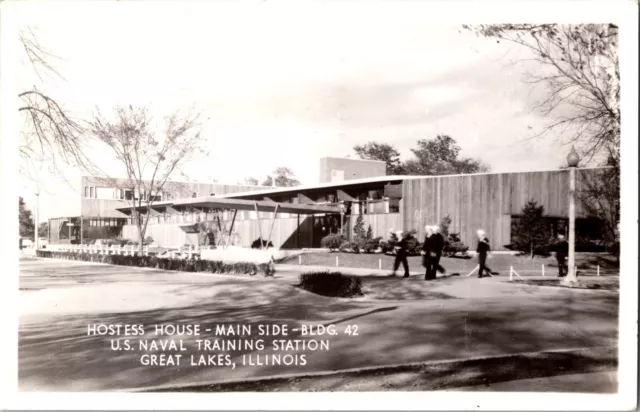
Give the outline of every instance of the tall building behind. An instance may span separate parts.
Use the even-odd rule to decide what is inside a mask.
[[[320,183],[328,183],[359,179],[386,176],[386,163],[382,161],[372,160],[366,160],[349,158],[329,157],[320,158]]]

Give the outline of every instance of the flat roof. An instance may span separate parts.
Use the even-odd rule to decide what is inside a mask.
[[[213,196],[206,196],[179,200],[155,203],[151,205],[151,209],[156,210],[169,207],[178,208],[187,206],[204,208],[255,211],[256,209],[261,212],[274,212],[277,206],[279,213],[304,214],[340,213],[340,208],[337,206],[282,203],[260,200],[260,201],[241,199],[229,199]],[[129,206],[125,207],[115,209],[126,214],[134,207]],[[146,206],[134,208],[145,210]]]

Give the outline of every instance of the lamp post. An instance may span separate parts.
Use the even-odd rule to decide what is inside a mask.
[[[37,251],[39,247],[39,232],[38,234],[39,228],[39,198],[40,192],[39,188],[36,188],[35,194],[36,198],[35,219],[35,227],[34,240],[35,250]]]
[[[342,236],[343,232],[343,222],[344,218],[345,210],[346,209],[345,204],[343,200],[341,200],[340,202],[339,200],[340,218],[340,233]]]
[[[579,162],[579,158],[573,146],[567,157],[567,161],[569,169],[569,226],[568,241],[569,245],[568,268],[568,272],[565,281],[568,283],[573,283],[577,282],[576,268],[575,263],[575,191],[576,169]]]

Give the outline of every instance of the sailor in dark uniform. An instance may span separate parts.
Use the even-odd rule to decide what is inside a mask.
[[[479,265],[478,278],[482,278],[485,271],[490,275],[492,270],[486,266],[486,262],[488,254],[491,251],[489,242],[485,235],[485,233],[482,229],[477,231],[478,240],[478,244],[476,252],[478,253]]]
[[[430,236],[425,241],[426,249],[423,247],[426,257],[427,268],[425,280],[432,280],[436,279],[436,271],[444,271],[439,265],[444,245],[444,238],[440,232],[440,226],[434,225],[429,227]]]
[[[566,264],[566,260],[568,253],[568,243],[563,235],[558,235],[558,240],[554,246],[557,263],[558,265],[559,277],[563,277],[567,275],[568,269]]]
[[[396,235],[398,239],[398,242],[395,247],[396,251],[396,255],[393,268],[392,276],[395,276],[396,272],[402,263],[404,270],[404,277],[407,278],[410,276],[409,272],[408,259],[407,261],[408,249],[407,238],[402,231],[397,231]]]

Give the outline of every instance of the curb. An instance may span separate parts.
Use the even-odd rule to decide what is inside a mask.
[[[124,390],[120,390],[117,392],[152,392],[175,391],[183,389],[194,389],[210,386],[216,386],[251,383],[267,383],[295,379],[308,379],[329,377],[347,374],[370,373],[393,373],[397,370],[425,367],[447,365],[451,367],[465,363],[472,362],[477,362],[519,357],[524,358],[544,354],[558,354],[585,351],[591,351],[601,349],[617,349],[617,346],[610,346],[580,347],[556,349],[500,355],[470,357],[461,359],[452,359],[422,362],[415,362],[377,366],[364,367],[296,374],[290,374],[272,375],[239,379],[241,378],[198,383],[190,383],[171,385],[170,384]]]

